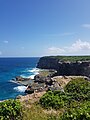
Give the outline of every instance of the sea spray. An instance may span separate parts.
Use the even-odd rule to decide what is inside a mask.
[[[28,88],[25,86],[16,86],[18,87],[14,87],[13,89],[18,92],[26,92],[24,91]]]
[[[38,74],[39,74],[40,69],[36,68],[31,68],[33,69],[28,69],[25,71],[27,72],[21,75],[19,75],[23,78],[29,78],[34,79],[34,76]]]
[[[37,68],[33,68],[33,69],[27,71],[35,73],[33,72],[39,72],[41,70]]]
[[[40,58],[35,58],[36,57],[32,58],[0,58],[0,67],[1,65],[0,74],[0,100],[2,100],[12,98],[16,98],[16,96],[20,95],[24,95],[25,93],[24,94],[26,87],[24,86],[25,87],[21,87],[24,85],[22,85],[16,81],[16,77],[18,76],[22,76],[21,75],[26,78],[26,77],[30,78],[31,75],[31,77],[33,78],[34,76],[34,74],[34,73],[27,70],[31,70],[35,69],[35,67],[39,59]],[[33,81],[31,79],[31,81],[29,83]],[[31,74],[32,76],[33,74],[33,77],[32,77]]]

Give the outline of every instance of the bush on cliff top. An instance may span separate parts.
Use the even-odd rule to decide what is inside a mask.
[[[45,56],[49,58],[54,58],[59,60],[62,61],[68,61],[72,62],[81,61],[90,61],[90,56]]]

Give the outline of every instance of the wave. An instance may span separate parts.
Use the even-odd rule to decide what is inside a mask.
[[[34,79],[34,76],[38,74],[39,74],[40,69],[36,68],[31,68],[33,69],[27,69],[26,71],[26,75],[25,73],[21,75],[20,76],[24,78],[29,78]]]
[[[9,82],[19,84],[17,85],[21,85],[21,84],[14,80],[10,80]]]
[[[34,79],[35,75],[36,74],[34,74],[29,76],[21,75],[19,75],[23,78],[29,78]]]
[[[27,76],[28,75],[19,75],[23,78],[30,78],[31,75]]]
[[[25,86],[16,86],[18,87],[14,87],[13,89],[18,92],[26,92],[24,91],[28,88]]]
[[[33,79],[34,79],[35,75],[30,75],[30,78]]]
[[[28,70],[28,72],[34,73],[36,73],[34,74],[39,73],[40,69],[36,68],[32,68],[34,69]]]

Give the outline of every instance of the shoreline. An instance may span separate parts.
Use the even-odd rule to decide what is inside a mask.
[[[45,92],[49,89],[52,90],[62,90],[63,92],[63,87],[70,81],[74,78],[78,78],[79,77],[87,79],[89,79],[85,76],[75,76],[71,75],[73,76],[69,76],[61,75],[57,76],[53,75],[56,73],[56,70],[52,69],[39,69],[38,74],[36,74],[34,75],[34,79],[28,78],[24,78],[20,76],[16,76],[16,78],[9,81],[12,82],[21,86],[22,86],[22,85],[27,87],[25,91],[26,95],[20,95],[20,94],[15,97],[14,99],[17,99],[18,97],[19,96],[24,97],[28,95],[28,96],[36,93]],[[5,100],[1,100],[0,102],[6,101]],[[36,69],[38,69],[37,67]],[[5,99],[7,100],[9,99]]]
[[[63,91],[63,88],[67,83],[70,82],[71,80],[74,80],[75,78],[84,78],[85,79],[86,78],[87,79],[87,77],[86,76],[54,76],[54,77],[52,77],[52,80],[60,85],[59,87],[60,87],[60,90]],[[33,93],[29,94],[29,93],[26,93],[26,95],[20,95],[20,94],[15,97],[14,99],[19,99],[21,102],[25,100],[29,100],[32,99],[34,97],[36,99],[38,98],[38,94],[40,96],[39,99],[44,93],[46,93],[47,89],[44,89],[45,90],[41,89],[39,91],[37,90],[36,89],[33,91]],[[1,103],[2,102],[10,99],[0,100]],[[22,85],[25,86],[26,86],[20,83],[18,83],[16,82],[16,84]],[[56,86],[58,88],[58,85]],[[37,96],[36,98],[35,96]],[[27,88],[28,88],[28,85]],[[50,89],[53,90],[53,89]],[[32,96],[34,96],[32,97]],[[90,80],[89,80],[90,81]],[[54,87],[55,87],[55,86]]]
[[[18,76],[17,75],[15,79],[10,80],[10,82],[16,83],[17,84],[26,86],[31,84],[35,81],[34,77],[35,79],[35,76],[39,75],[43,77],[47,77],[48,76],[52,73],[51,70],[52,69],[39,69],[37,73],[38,74],[33,75],[33,77],[34,75],[33,79],[30,77],[26,77]],[[38,69],[37,67],[36,69]],[[55,71],[54,69],[53,71]],[[31,75],[31,76],[32,76],[32,75]]]

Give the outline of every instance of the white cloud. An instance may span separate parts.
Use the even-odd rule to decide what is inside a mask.
[[[90,42],[85,41],[81,41],[80,39],[76,41],[74,41],[76,42],[72,44],[72,45],[61,48],[57,47],[52,47],[48,48],[48,54],[52,55],[63,54],[90,54]]]
[[[56,47],[50,47],[49,49],[48,47],[48,51],[52,54],[60,54],[64,52],[64,49],[63,49]]]
[[[3,41],[3,42],[7,44],[9,42],[7,40]]]
[[[82,27],[90,29],[90,24],[83,24]]]
[[[72,47],[68,47],[69,52],[77,52],[81,51],[85,50],[83,51],[90,50],[90,43],[86,41],[81,41],[80,39],[78,40],[74,43],[70,46]]]
[[[2,55],[2,52],[0,50],[0,55]]]

